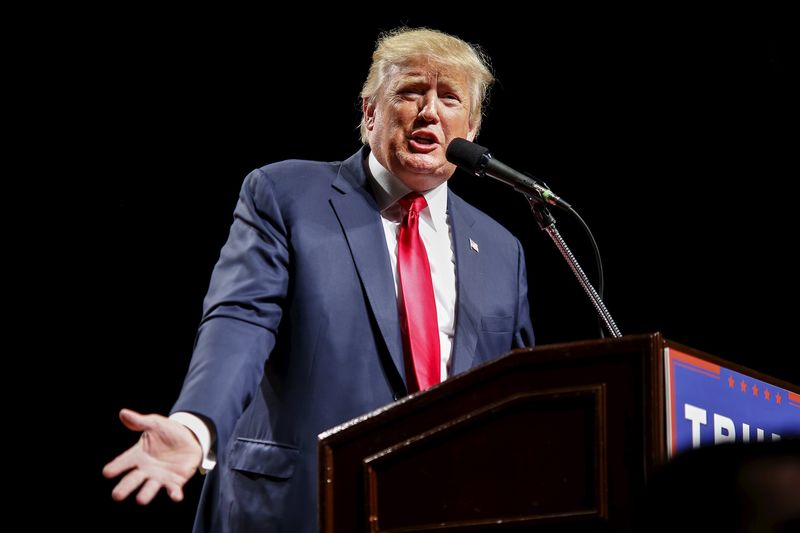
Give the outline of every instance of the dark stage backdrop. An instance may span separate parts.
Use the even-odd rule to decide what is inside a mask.
[[[325,23],[278,15],[229,19],[207,12],[198,17],[114,16],[102,23],[64,29],[47,56],[50,126],[45,135],[63,150],[44,173],[55,182],[56,206],[48,215],[50,246],[60,257],[54,269],[68,274],[57,290],[65,333],[58,339],[61,352],[74,354],[52,363],[59,381],[69,383],[69,413],[55,427],[69,432],[71,479],[60,486],[57,498],[71,503],[62,516],[106,531],[189,530],[201,480],[191,482],[186,503],[172,505],[162,494],[150,509],[110,502],[112,483],[100,478],[101,466],[135,440],[116,420],[122,406],[146,412],[168,412],[188,364],[208,278],[226,237],[241,180],[251,169],[285,158],[340,160],[358,150],[359,95],[377,33],[403,23],[436,27],[481,44],[492,59],[498,79],[478,141],[506,163],[539,176],[578,210],[595,233],[605,264],[607,305],[624,334],[660,331],[669,338],[797,383],[795,263],[784,255],[795,246],[791,184],[797,177],[797,95],[789,27],[780,16],[727,18],[721,14],[594,13],[511,15],[357,17],[330,16]],[[451,188],[507,226],[523,243],[527,257],[533,319],[539,344],[594,338],[598,335],[594,312],[557,250],[536,225],[523,198],[502,184],[457,172]],[[568,215],[558,212],[558,227],[593,280],[597,275],[584,232]]]

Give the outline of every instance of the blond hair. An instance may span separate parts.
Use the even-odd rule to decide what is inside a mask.
[[[468,43],[456,37],[443,32],[426,28],[413,28],[401,27],[381,34],[377,41],[368,75],[361,92],[361,97],[373,105],[388,79],[390,67],[405,65],[412,58],[425,57],[440,65],[462,69],[467,75],[469,82],[470,114],[469,118],[470,126],[474,126],[477,134],[481,122],[483,105],[487,98],[489,89],[494,80],[488,57],[483,52],[479,46]],[[360,126],[361,139],[364,144],[368,143],[365,119],[363,115]]]

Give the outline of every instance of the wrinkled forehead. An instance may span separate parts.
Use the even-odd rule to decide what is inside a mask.
[[[469,83],[466,71],[461,66],[444,64],[431,58],[418,57],[399,64],[393,64],[387,69],[386,77],[390,85],[411,81],[423,81],[443,83],[468,89]]]

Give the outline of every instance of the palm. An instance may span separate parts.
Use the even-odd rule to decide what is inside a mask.
[[[143,465],[139,468],[152,469],[153,473],[173,472],[184,476],[187,481],[193,474],[196,468],[197,448],[197,443],[194,439],[187,441],[183,428],[175,428],[165,425],[152,430],[144,431],[137,445],[142,456]]]
[[[147,505],[162,487],[175,502],[183,499],[183,486],[193,475],[200,463],[202,452],[199,444],[192,433],[185,426],[160,415],[144,415],[128,410],[123,410],[120,414],[120,418],[129,429],[143,432],[138,442],[105,466],[103,473],[106,477],[111,478],[127,472],[113,490],[112,497],[117,500],[124,499],[141,486],[136,498],[138,503]]]

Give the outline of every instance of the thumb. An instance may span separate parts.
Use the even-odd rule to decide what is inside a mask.
[[[119,415],[121,422],[129,429],[139,432],[154,428],[155,424],[152,415],[143,415],[135,411],[128,409],[122,409]]]

